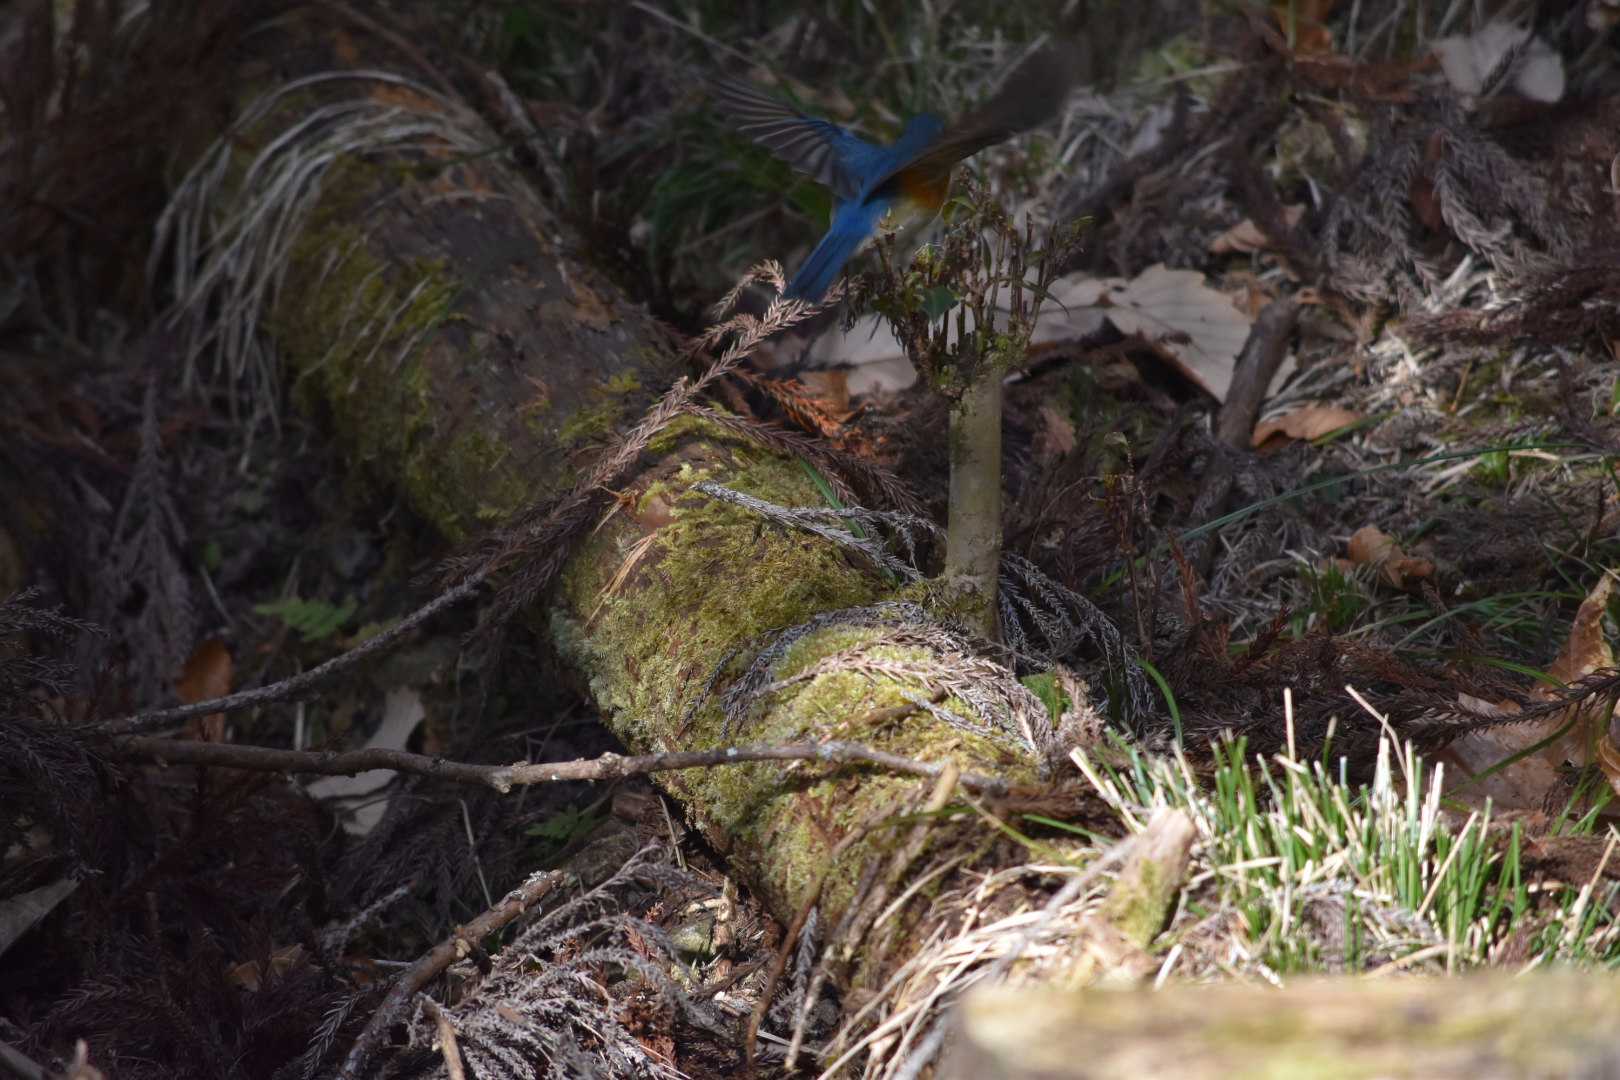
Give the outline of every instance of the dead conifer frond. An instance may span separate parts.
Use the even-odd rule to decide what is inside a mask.
[[[51,650],[83,635],[101,635],[98,627],[37,605],[38,591],[26,590],[0,602],[0,806],[7,807],[8,828],[27,821],[47,826],[80,870],[90,856],[94,796],[106,783],[108,766],[88,731],[70,722],[51,702],[73,693],[74,667],[53,655]],[[0,875],[0,897],[12,894],[11,885],[30,888],[35,860],[24,858],[8,863],[5,875]],[[47,846],[42,852],[43,862],[56,863],[55,853]]]
[[[1470,119],[1455,100],[1443,98],[1428,106],[1420,117],[1385,115],[1375,130],[1367,151],[1328,210],[1321,231],[1323,261],[1337,289],[1360,299],[1390,301],[1410,308],[1441,288],[1448,274],[1423,236],[1423,228],[1446,230],[1499,273],[1514,279],[1544,271],[1573,254],[1576,226],[1548,196],[1548,185],[1532,166],[1513,157]],[[1416,203],[1425,216],[1421,221],[1413,212],[1412,191],[1423,193]]]
[[[1049,577],[1038,566],[1021,556],[1011,553],[1003,555],[999,593],[1001,628],[1011,649],[1039,665],[1059,663],[1085,667],[1094,660],[1105,696],[1096,703],[1127,728],[1151,709],[1151,693],[1131,649],[1111,619],[1089,599]]]
[[[754,387],[775,403],[796,423],[808,430],[812,430],[826,437],[835,437],[843,428],[842,420],[830,411],[823,399],[816,397],[798,378],[772,378],[740,368],[736,377]]]
[[[1503,343],[1528,340],[1542,347],[1586,348],[1594,344],[1604,347],[1620,333],[1620,265],[1594,261],[1565,266],[1531,277],[1516,295],[1504,303],[1481,310],[1462,308],[1414,318],[1406,327],[1417,341],[1428,344],[1450,343],[1499,348]]]
[[[911,516],[921,516],[924,512],[922,502],[899,477],[889,470],[856,454],[841,451],[833,444],[749,418],[694,404],[687,409],[687,414],[700,417],[724,429],[788,457],[799,457],[814,465],[841,499],[852,504],[860,501],[863,494],[870,501]]]
[[[850,673],[897,682],[908,701],[937,720],[962,731],[1022,746],[1044,763],[1061,750],[1055,744],[1051,720],[1042,701],[1019,681],[1014,671],[992,655],[999,647],[937,622],[919,605],[906,601],[890,601],[864,607],[819,613],[804,623],[775,632],[755,654],[745,670],[720,696],[726,734],[743,729],[767,699],[828,673]],[[778,678],[777,667],[793,644],[812,633],[836,627],[872,629],[874,634],[785,678]],[[730,656],[711,675],[710,691],[730,664]],[[689,707],[695,711],[708,700],[708,690]]]
[[[148,385],[141,422],[139,454],[121,506],[98,559],[98,604],[92,609],[96,620],[114,629],[129,648],[135,684],[142,700],[151,701],[163,697],[196,641],[198,621],[184,555],[188,535],[163,456],[158,421],[158,395],[155,383]]]
[[[1002,560],[1001,623],[1011,653],[1020,663],[1033,667],[1062,663],[1076,664],[1092,660],[1084,651],[1094,652],[1104,696],[1098,704],[1127,726],[1150,710],[1151,697],[1147,683],[1117,627],[1094,603],[1055,581],[1023,557],[1008,553]],[[783,507],[705,480],[693,489],[739,506],[783,526],[812,533],[860,556],[874,567],[904,582],[919,582],[923,576],[918,563],[919,541],[937,539],[942,531],[928,519],[898,512],[878,512],[861,508]],[[950,716],[950,722],[962,727],[962,718]]]
[[[907,582],[919,581],[923,576],[917,565],[919,542],[939,537],[942,530],[926,518],[897,511],[873,511],[860,507],[831,508],[823,507],[783,507],[709,481],[702,481],[693,486],[695,490],[740,507],[783,526],[809,532],[861,556],[877,568]],[[879,538],[887,534],[900,555],[892,554]]]
[[[462,1058],[480,1075],[536,1079],[553,1076],[675,1080],[682,1075],[675,1066],[637,1039],[630,1023],[632,1009],[655,1007],[685,1016],[708,1029],[724,1025],[705,1006],[686,995],[668,972],[675,963],[675,948],[660,928],[631,914],[659,892],[690,890],[698,883],[672,866],[665,848],[644,848],[606,880],[533,920],[502,949],[490,968],[457,1003],[439,1006],[455,1030]],[[436,1024],[419,1009],[410,1026],[414,1044],[432,1046]]]
[[[83,339],[90,315],[116,311],[127,317],[143,308],[147,298],[138,270],[149,249],[152,220],[162,206],[175,156],[200,140],[230,107],[241,39],[261,20],[272,18],[290,6],[282,0],[170,0],[161,4],[119,0],[65,5],[45,0],[22,0],[8,6],[0,20],[0,250],[19,259],[18,273],[39,296],[38,314],[64,337]]]

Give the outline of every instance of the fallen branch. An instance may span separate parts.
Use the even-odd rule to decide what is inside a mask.
[[[445,1063],[448,1080],[466,1080],[466,1074],[455,1030],[449,1018],[432,998],[424,996],[422,1003],[424,1010],[434,1021],[439,1048]]]
[[[1299,305],[1291,296],[1271,301],[1259,314],[1237,359],[1231,386],[1216,421],[1212,462],[1189,516],[1192,524],[1198,526],[1214,520],[1223,513],[1235,482],[1239,462],[1246,453],[1259,413],[1272,379],[1286,354],[1288,342],[1297,320]],[[1187,561],[1207,579],[1217,551],[1214,533],[1206,533],[1188,540]]]
[[[8,1074],[13,1075],[23,1080],[47,1080],[49,1075],[46,1070],[24,1054],[5,1043],[0,1042],[0,1066],[4,1066]]]
[[[1216,421],[1215,432],[1218,441],[1234,451],[1247,451],[1263,403],[1275,375],[1287,353],[1288,343],[1298,317],[1300,303],[1291,296],[1270,301],[1259,313],[1235,364],[1232,381]]]
[[[487,765],[454,761],[382,747],[347,751],[303,751],[132,735],[117,741],[118,749],[126,758],[166,765],[193,765],[319,775],[351,775],[379,768],[491,788],[505,795],[515,787],[561,782],[614,780],[651,773],[769,761],[818,761],[841,765],[865,764],[904,774],[937,778],[954,765],[923,762],[852,742],[838,741],[724,747],[715,749],[628,756],[610,753],[594,758],[558,762]],[[1010,790],[1007,781],[974,773],[962,773],[960,786],[979,794],[1004,795]]]

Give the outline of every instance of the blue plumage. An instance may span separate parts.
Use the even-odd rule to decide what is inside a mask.
[[[1044,49],[1024,61],[989,104],[959,121],[947,136],[942,118],[927,112],[910,118],[897,141],[887,147],[872,143],[827,120],[810,117],[742,82],[714,80],[715,98],[738,120],[738,129],[771,149],[788,163],[828,187],[839,200],[826,235],[790,281],[784,296],[811,302],[820,301],[847,262],[891,210],[917,208],[932,216],[943,203],[955,164],[981,149],[1043,121],[1067,92],[1072,68],[1056,49]]]

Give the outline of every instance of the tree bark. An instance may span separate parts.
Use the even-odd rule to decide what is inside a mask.
[[[950,410],[950,477],[945,584],[961,592],[960,605],[976,629],[991,639],[997,638],[997,595],[1002,539],[1003,476],[1001,458],[1003,391],[1000,371],[993,369],[983,373],[965,388]]]

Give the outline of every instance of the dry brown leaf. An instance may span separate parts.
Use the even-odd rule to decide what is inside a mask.
[[[1605,734],[1595,740],[1595,746],[1597,763],[1614,791],[1620,794],[1620,748],[1617,748],[1609,735]]]
[[[1211,242],[1210,249],[1213,254],[1237,253],[1250,254],[1273,249],[1270,241],[1252,219],[1245,219],[1218,236]],[[1283,207],[1284,220],[1291,229],[1303,218],[1306,207],[1302,204],[1293,204]]]
[[[1548,669],[1548,673],[1565,684],[1571,684],[1598,670],[1615,666],[1614,651],[1603,631],[1602,620],[1613,589],[1613,572],[1603,575],[1579,607],[1564,645]],[[1611,761],[1616,757],[1607,726],[1607,709],[1595,699],[1577,707],[1579,714],[1569,732],[1557,743],[1543,752],[1556,764],[1566,760],[1582,765],[1592,764],[1594,756],[1614,789],[1620,794],[1620,769],[1611,769],[1603,751],[1607,747]],[[1568,723],[1571,713],[1559,713],[1558,724]]]
[[[1314,404],[1303,406],[1281,416],[1260,423],[1256,426],[1251,441],[1251,446],[1258,447],[1274,436],[1279,435],[1298,440],[1312,440],[1343,428],[1362,419],[1364,415],[1358,411],[1331,405]]]
[[[1602,620],[1613,589],[1613,577],[1611,572],[1603,575],[1579,607],[1564,645],[1548,669],[1549,674],[1565,683],[1573,682],[1597,670],[1615,665],[1613,648],[1603,633]]]
[[[225,643],[217,638],[210,638],[196,645],[175,685],[176,694],[183,704],[193,704],[225,696],[231,692],[234,673],[233,657]],[[223,713],[212,713],[188,722],[188,737],[214,742],[223,741],[224,718]]]
[[[1347,554],[1351,563],[1376,566],[1384,580],[1394,588],[1405,589],[1413,582],[1431,577],[1434,572],[1434,565],[1430,560],[1406,554],[1393,538],[1374,525],[1365,525],[1349,539]]]
[[[1076,431],[1070,418],[1052,405],[1042,405],[1039,410],[1039,427],[1035,435],[1033,449],[1036,463],[1048,466],[1056,463],[1074,451],[1077,445]]]
[[[1137,335],[1219,402],[1225,399],[1237,357],[1247,339],[1253,320],[1235,306],[1232,297],[1207,285],[1203,273],[1154,264],[1133,279],[1069,276],[1052,285],[1053,302],[1043,306],[1033,339],[1036,344],[1089,334],[1098,309],[1122,334]]]
[[[1549,790],[1561,781],[1561,771],[1545,759],[1531,754],[1471,786],[1447,794],[1475,806],[1482,806],[1488,798],[1497,809],[1539,809]],[[1513,725],[1479,731],[1459,739],[1442,753],[1442,757],[1461,768],[1465,775],[1476,774],[1513,755],[1550,730],[1539,723],[1527,725],[1542,733],[1529,739],[1525,738],[1526,725]],[[1482,717],[1502,717],[1515,715],[1521,710],[1515,702],[1491,702],[1461,693],[1458,702],[1464,711]]]
[[[1320,56],[1334,53],[1332,33],[1324,24],[1339,0],[1275,0],[1272,10],[1280,28],[1286,33],[1292,25],[1294,32],[1294,52],[1296,56]]]
[[[226,972],[227,981],[248,992],[257,992],[260,988],[263,973],[258,962],[251,960],[232,965]],[[270,956],[267,973],[274,977],[283,976],[303,960],[303,947],[298,943],[275,950]]]
[[[1056,281],[1049,290],[1051,299],[1042,306],[1030,343],[1031,355],[1091,336],[1107,319],[1123,334],[1134,335],[1218,401],[1224,401],[1237,357],[1247,340],[1253,318],[1239,307],[1248,297],[1235,297],[1207,285],[1203,273],[1155,264],[1133,278],[1096,278],[1077,273]],[[811,366],[846,365],[854,368],[848,379],[852,397],[875,390],[906,390],[917,377],[881,315],[865,316],[844,333],[830,332],[815,340],[803,358]],[[1292,372],[1293,357],[1286,357],[1273,381],[1273,389]],[[956,340],[954,316],[948,329],[948,340]],[[996,326],[1005,326],[1006,312],[997,312]],[[969,331],[974,328],[971,316],[965,321]]]
[[[1569,709],[1534,721],[1471,734],[1453,742],[1446,755],[1475,774],[1571,725],[1563,737],[1537,754],[1530,754],[1460,793],[1466,800],[1481,802],[1488,796],[1496,807],[1507,809],[1537,809],[1561,780],[1566,762],[1582,767],[1597,763],[1614,789],[1620,793],[1620,749],[1615,746],[1606,727],[1607,710],[1592,700],[1574,717]],[[1563,647],[1547,671],[1566,685],[1601,669],[1614,666],[1614,649],[1601,630],[1603,614],[1613,590],[1614,571],[1605,572],[1579,608]],[[1467,710],[1485,715],[1511,715],[1519,710],[1512,703],[1492,704],[1462,695],[1459,701]],[[1552,691],[1538,688],[1530,697],[1548,701]]]
[[[1266,289],[1255,274],[1245,271],[1234,271],[1226,275],[1227,285],[1239,291],[1233,301],[1243,313],[1252,320],[1256,318],[1266,305],[1274,299],[1272,293]]]
[[[193,650],[175,687],[177,695],[184,704],[191,704],[226,695],[230,692],[233,673],[233,662],[230,652],[222,640],[212,637],[202,642]]]

